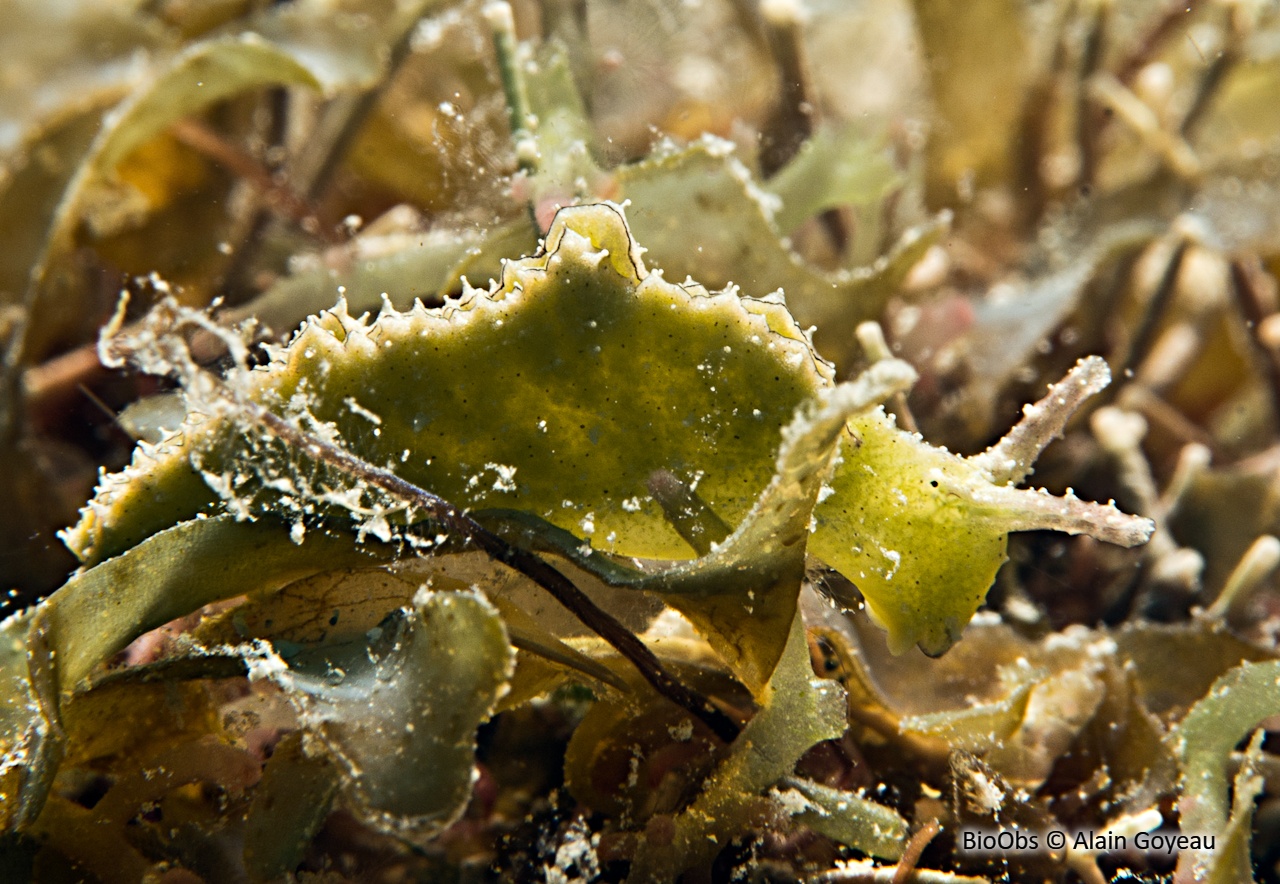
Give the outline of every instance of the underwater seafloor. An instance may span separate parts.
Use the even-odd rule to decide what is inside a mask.
[[[1280,875],[1280,385],[1280,7],[1267,0],[124,0],[15,0],[0,36],[0,589],[0,880],[52,882],[919,882],[1267,882]]]

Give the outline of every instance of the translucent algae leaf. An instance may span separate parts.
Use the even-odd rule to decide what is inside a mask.
[[[1105,665],[1116,646],[1108,638],[1093,638],[1081,629],[1075,628],[1049,647],[1024,643],[999,626],[978,634],[973,640],[985,654],[978,652],[968,640],[963,646],[972,668],[975,656],[996,671],[1002,694],[996,699],[955,710],[943,710],[902,718],[900,728],[905,733],[945,739],[952,749],[974,754],[1011,786],[1029,790],[1040,789],[1060,759],[1096,717],[1107,691]],[[936,667],[926,664],[917,671],[917,678],[946,678]],[[955,696],[965,695],[957,682],[944,682]],[[1005,649],[1017,662],[1005,663],[996,658]]]
[[[1105,382],[1106,364],[1088,359],[1029,414],[1008,440],[978,458],[962,459],[897,429],[881,410],[865,411],[873,397],[859,382],[891,393],[910,378],[876,385],[876,372],[891,372],[892,359],[850,387],[833,388],[832,375],[783,305],[668,282],[646,269],[619,208],[602,204],[565,209],[555,217],[542,254],[506,264],[501,282],[436,310],[386,311],[371,323],[338,309],[311,320],[267,366],[236,378],[244,394],[362,457],[467,509],[518,509],[588,541],[590,549],[630,556],[684,560],[691,552],[646,492],[651,475],[664,470],[689,483],[726,524],[741,526],[713,570],[691,565],[654,589],[708,596],[733,568],[758,573],[791,557],[805,533],[810,495],[817,499],[808,549],[857,582],[897,651],[918,643],[933,654],[946,650],[979,605],[1005,553],[1005,535],[1012,530],[1054,528],[1130,544],[1143,540],[1150,526],[1107,507],[1012,488],[1082,396]],[[180,431],[155,447],[141,447],[127,471],[107,478],[65,540],[82,559],[94,563],[198,512],[275,513],[302,525],[327,516],[354,519],[361,534],[391,540],[413,516],[404,503],[383,499],[350,477],[324,470],[235,418],[234,408],[195,408]],[[820,428],[797,449],[797,428],[777,455],[785,426],[803,427],[825,412]],[[837,438],[842,441],[827,493],[815,490]],[[785,516],[756,524],[749,515],[773,506]]]
[[[514,655],[498,612],[477,592],[434,593],[421,591],[412,606],[384,626],[381,638],[371,644],[360,641],[310,652],[285,668],[276,657],[264,662],[259,672],[285,689],[309,735],[322,745],[344,774],[344,799],[371,824],[406,838],[428,837],[453,821],[464,810],[474,779],[475,729],[491,715],[509,677]]]
[[[816,326],[816,339],[826,357],[845,367],[858,355],[852,331],[858,322],[877,317],[910,270],[949,229],[949,211],[907,231],[889,251],[866,267],[829,273],[803,260],[784,239],[800,222],[836,205],[849,205],[866,211],[898,183],[896,170],[885,154],[844,127],[821,127],[787,166],[765,184],[756,180],[729,142],[708,136],[679,149],[668,143],[640,162],[616,168],[611,182],[591,157],[591,126],[562,52],[551,49],[525,70],[530,107],[537,119],[538,164],[529,181],[534,214],[544,220],[552,209],[602,193],[629,202],[629,222],[650,263],[674,280],[693,278],[708,286],[736,285],[756,297],[781,289],[802,327]]]
[[[222,599],[276,587],[321,570],[370,562],[376,547],[356,548],[349,537],[336,537],[313,531],[302,545],[293,542],[286,527],[268,522],[251,525],[224,516],[183,523],[161,532],[123,554],[73,577],[49,600],[3,623],[4,653],[0,660],[5,716],[0,719],[0,785],[4,788],[1,823],[22,826],[38,814],[61,754],[63,737],[58,708],[67,693],[77,687],[93,668],[142,633]]]
[[[1060,431],[1079,401],[1107,384],[1110,374],[1104,361],[1093,356],[1082,361],[1038,403],[1026,407],[1024,420],[987,452],[964,459],[897,429],[881,409],[848,422],[855,440],[830,479],[832,494],[814,510],[817,526],[808,549],[860,586],[872,616],[888,631],[890,647],[897,653],[917,644],[927,653],[940,654],[952,645],[979,606],[1004,558],[1007,532],[1043,528],[1085,534],[1129,546],[1146,541],[1153,527],[1149,521],[1124,515],[1112,507],[1012,487],[1026,476],[1037,454]]]
[[[784,430],[774,478],[734,533],[701,558],[653,577],[646,587],[661,591],[692,621],[753,691],[763,688],[783,650],[789,620],[794,616],[813,510],[849,421],[913,382],[916,374],[903,362],[887,360],[872,367],[856,381],[828,389],[797,410],[795,419]]]
[[[498,274],[500,256],[536,249],[536,236],[525,220],[479,233],[471,230],[408,231],[377,235],[358,235],[352,241],[314,259],[299,263],[303,268],[277,282],[251,302],[221,314],[219,318],[232,323],[254,318],[273,331],[286,333],[298,327],[307,317],[331,307],[342,291],[350,311],[378,310],[386,296],[399,307],[411,307],[415,298],[431,299],[457,284],[464,275],[477,280]]]
[[[856,848],[869,855],[884,859],[900,859],[903,853],[909,825],[896,811],[845,790],[837,789],[807,780],[792,778],[786,781],[786,786],[803,797],[804,803],[796,815],[799,820],[827,837]]]
[[[888,150],[839,127],[828,126],[819,129],[790,162],[767,182],[767,189],[780,198],[782,204],[774,219],[780,232],[789,233],[801,222],[828,209],[847,204],[859,208],[878,204],[893,188],[902,184],[901,177],[888,156]]]
[[[58,689],[73,690],[100,662],[120,650],[139,635],[215,601],[276,588],[317,572],[378,561],[376,545],[355,546],[349,536],[312,531],[298,544],[285,526],[268,519],[252,525],[223,516],[186,522],[160,532],[130,551],[77,575],[38,608],[34,627],[47,630],[49,646],[55,650]]]
[[[926,223],[905,232],[895,247],[869,267],[828,274],[805,262],[782,242],[774,217],[775,196],[760,189],[729,143],[707,138],[683,149],[657,153],[616,173],[620,194],[632,203],[628,214],[637,239],[645,244],[650,260],[675,280],[689,276],[711,285],[735,284],[758,296],[781,289],[789,306],[803,326],[816,326],[815,339],[823,353],[845,367],[858,354],[853,331],[859,322],[878,318],[889,298],[897,293],[908,272],[949,229],[950,213],[944,212]]]

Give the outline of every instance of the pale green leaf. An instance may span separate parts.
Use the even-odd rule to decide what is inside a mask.
[[[537,119],[536,138],[539,156],[532,182],[532,205],[540,218],[550,217],[548,209],[561,207],[593,195],[602,183],[602,172],[593,157],[593,131],[582,99],[575,85],[565,50],[555,42],[542,46],[535,61],[525,69],[529,107]]]
[[[797,761],[813,744],[840,736],[846,728],[844,691],[836,682],[814,678],[802,619],[795,616],[786,647],[760,704],[761,708],[733,744],[727,757],[707,782],[698,798],[675,818],[671,842],[660,846],[645,840],[635,855],[629,881],[675,880],[684,869],[708,864],[731,840],[764,820],[785,812],[775,797],[766,796],[764,791],[791,774]]]
[[[415,299],[431,300],[450,291],[464,277],[479,284],[501,274],[500,259],[509,255],[533,252],[538,244],[532,228],[525,220],[477,232],[472,230],[411,231],[356,237],[352,242],[301,262],[302,268],[279,281],[250,302],[220,315],[225,321],[236,322],[252,318],[278,334],[287,334],[300,326],[307,317],[332,307],[344,298],[351,313],[378,312],[385,300],[401,309],[411,308]]]
[[[777,199],[760,188],[726,142],[705,139],[684,149],[657,153],[643,161],[617,171],[619,194],[632,202],[627,214],[637,240],[645,245],[647,258],[673,281],[691,277],[711,286],[735,285],[758,297],[782,289],[788,305],[802,326],[816,326],[815,340],[819,350],[842,366],[849,365],[858,354],[853,331],[859,322],[877,318],[910,270],[949,229],[949,215],[945,214],[905,233],[892,250],[868,268],[827,274],[809,265],[782,243],[775,217]]]
[[[790,778],[785,781],[786,787],[802,796],[806,806],[794,814],[796,819],[823,835],[877,858],[896,860],[901,857],[905,849],[909,823],[896,811],[848,791],[834,788],[811,781],[797,778]],[[787,797],[785,792],[781,795],[785,802]]]
[[[844,574],[861,589],[873,618],[887,630],[890,649],[899,654],[915,644],[932,656],[945,652],[956,640],[980,604],[1005,557],[1007,532],[1040,528],[1093,536],[1126,546],[1145,542],[1154,526],[1149,521],[1122,514],[1113,507],[1014,487],[1080,402],[1109,381],[1109,371],[1101,358],[1085,358],[1038,402],[1024,408],[1024,419],[985,453],[964,459],[897,429],[881,409],[849,421],[857,445],[831,477],[832,494],[815,509],[816,529],[809,546],[811,552]]]
[[[1267,733],[1261,729],[1255,732],[1243,757],[1243,761],[1233,781],[1230,817],[1221,834],[1222,845],[1215,844],[1215,852],[1210,873],[1205,880],[1210,884],[1233,884],[1252,880],[1253,872],[1252,851],[1254,808],[1255,800],[1264,792],[1265,780],[1261,767],[1263,759],[1262,743]]]
[[[901,177],[884,147],[843,127],[828,126],[821,128],[803,144],[795,157],[767,181],[765,188],[780,199],[781,205],[774,217],[775,226],[784,234],[792,232],[800,223],[828,209],[843,206],[862,207],[876,205],[895,187],[901,185]]]
[[[323,745],[343,775],[343,797],[368,822],[388,832],[414,840],[426,839],[454,821],[466,806],[474,779],[475,729],[491,715],[510,675],[514,655],[498,612],[479,592],[434,592],[417,594],[413,605],[384,623],[373,642],[357,641],[303,652],[286,668],[275,658],[259,662],[260,674],[280,685],[298,710],[303,728]]]
[[[937,712],[903,718],[900,725],[903,731],[945,739],[954,749],[972,752],[988,750],[1012,737],[1026,717],[1028,701],[1037,677],[1043,677],[1044,672],[1030,673],[1030,679],[1017,685],[1004,697],[994,703],[978,704],[961,710]]]
[[[1239,741],[1265,719],[1280,713],[1280,661],[1242,664],[1217,680],[1203,699],[1195,705],[1169,737],[1181,764],[1180,828],[1184,833],[1224,836],[1232,816],[1232,807],[1228,790],[1228,765],[1231,752]],[[1179,860],[1179,873],[1198,876],[1210,872],[1223,862],[1239,865],[1239,857],[1216,851],[1184,851]]]

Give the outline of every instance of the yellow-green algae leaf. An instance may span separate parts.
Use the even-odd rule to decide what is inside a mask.
[[[764,689],[782,652],[795,612],[814,506],[846,432],[847,423],[895,393],[905,391],[917,378],[913,368],[898,360],[890,359],[874,364],[856,380],[823,390],[799,406],[791,423],[783,428],[773,479],[735,530],[712,537],[697,538],[689,523],[694,513],[667,512],[667,518],[700,554],[699,558],[656,571],[631,571],[600,555],[584,554],[574,535],[543,530],[530,538],[612,585],[655,591],[690,620],[754,694]],[[690,500],[678,506],[706,508],[702,518],[718,522],[717,516],[689,491]]]
[[[686,481],[745,541],[753,508],[782,504],[793,527],[809,502],[761,498],[774,483],[783,431],[805,403],[844,402],[833,390],[832,374],[783,305],[669,282],[646,270],[619,207],[604,204],[563,209],[551,226],[543,254],[506,264],[501,281],[436,310],[386,311],[373,322],[350,317],[342,306],[309,322],[267,366],[232,378],[243,393],[306,428],[338,440],[353,453],[468,509],[518,509],[587,540],[593,549],[628,556],[685,560],[691,552],[646,492],[649,477],[663,469]],[[809,549],[858,584],[896,651],[917,643],[933,654],[946,650],[976,610],[1003,559],[1008,531],[1047,527],[1130,544],[1145,540],[1150,524],[1096,504],[1012,488],[1080,400],[1107,381],[1106,363],[1092,358],[1054,389],[1007,439],[978,457],[963,459],[897,429],[882,410],[839,408],[847,424],[828,489],[817,491]],[[348,478],[324,470],[233,416],[234,409],[200,406],[174,436],[139,450],[127,471],[107,478],[65,540],[86,563],[94,563],[200,512],[234,512],[243,519],[270,511],[293,520],[299,532],[324,517],[355,518],[360,533],[391,540],[414,515]],[[807,499],[831,454],[832,436],[824,429],[800,464],[805,480],[790,479],[797,495]],[[660,589],[712,595],[722,569],[690,568],[689,580]]]
[[[1012,487],[1027,475],[1038,452],[1057,435],[1078,403],[1110,382],[1106,362],[1094,356],[1083,360],[1039,402],[1024,407],[1025,419],[990,450],[964,459],[900,430],[881,408],[848,421],[853,437],[831,477],[829,495],[815,508],[815,528],[808,550],[857,584],[875,621],[887,630],[890,647],[897,654],[915,645],[933,656],[945,652],[956,640],[981,603],[1005,557],[1007,533],[1014,530],[1051,529],[1073,534],[1085,533],[1126,547],[1145,541],[1153,528],[1151,522],[1123,514],[1113,507]]]
[[[657,470],[668,470],[690,483],[733,525],[742,520],[771,478],[780,433],[799,405],[832,383],[830,368],[816,357],[798,326],[782,306],[675,285],[646,272],[619,210],[606,204],[564,211],[549,232],[543,255],[506,264],[501,283],[489,291],[471,291],[440,309],[385,312],[373,323],[348,316],[342,306],[309,322],[267,368],[247,375],[248,395],[292,417],[304,407],[316,425],[333,421],[350,451],[464,507],[526,510],[619,555],[687,559],[687,547],[648,498],[647,479]],[[215,498],[189,460],[196,450],[206,472],[238,470],[251,445],[223,419],[191,415],[179,433],[156,447],[141,447],[126,472],[107,477],[66,541],[88,563],[118,553],[173,522],[213,506]]]

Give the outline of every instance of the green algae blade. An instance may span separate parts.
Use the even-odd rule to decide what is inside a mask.
[[[957,639],[982,602],[1005,556],[1007,533],[1017,530],[1048,529],[1074,534],[1084,533],[1125,547],[1145,542],[1155,526],[1148,520],[1125,515],[1113,507],[1012,486],[1024,478],[1039,452],[1056,436],[1079,403],[1109,382],[1109,370],[1103,360],[1093,356],[1082,361],[1038,402],[1024,408],[1024,420],[986,452],[965,459],[896,428],[881,409],[849,420],[854,441],[830,478],[830,491],[815,509],[816,527],[809,550],[853,581],[863,593],[873,619],[886,630],[890,648],[898,654],[916,645],[934,657],[946,651]]]
[[[805,554],[815,505],[847,433],[846,423],[895,393],[907,390],[916,378],[914,370],[899,360],[886,360],[871,367],[858,380],[824,390],[800,406],[791,422],[784,428],[773,479],[735,530],[699,541],[685,526],[682,535],[701,554],[696,559],[653,571],[638,572],[582,547],[574,535],[507,514],[492,514],[506,518],[506,529],[524,532],[517,542],[557,553],[608,584],[657,593],[696,627],[745,685],[756,694],[764,690],[787,641],[804,572]],[[682,488],[686,501],[678,506],[703,508],[702,520],[722,525],[716,514],[694,493]],[[670,512],[675,501],[664,501],[668,519],[678,523],[682,517]],[[687,508],[682,518],[693,523],[692,510]]]
[[[707,555],[656,577],[650,585],[694,623],[753,693],[764,688],[784,649],[789,623],[795,614],[815,504],[844,437],[846,422],[896,392],[905,391],[915,380],[914,370],[898,360],[886,360],[866,372],[855,382],[840,385],[803,404],[784,432],[774,478],[735,532]]]
[[[372,323],[351,317],[341,308],[310,321],[269,367],[247,375],[250,396],[292,417],[305,408],[310,426],[333,423],[350,451],[464,507],[521,509],[588,538],[605,551],[662,558],[687,557],[687,548],[647,495],[647,479],[665,469],[694,484],[726,520],[739,522],[771,479],[779,433],[799,404],[830,384],[830,369],[814,355],[798,326],[782,306],[673,285],[646,271],[618,210],[602,205],[568,210],[550,232],[543,255],[506,264],[501,284],[435,310],[385,313]],[[306,477],[285,463],[262,484],[266,467],[244,470],[243,462],[269,455],[259,430],[233,431],[232,421],[193,415],[179,432],[155,448],[141,448],[127,472],[107,479],[66,540],[89,563],[116,553],[176,520],[215,506],[206,478],[248,508],[303,515],[309,502],[277,489],[285,477],[299,485]]]
[[[909,827],[905,819],[894,810],[848,791],[797,778],[784,780],[785,789],[780,790],[780,800],[796,806],[794,815],[799,821],[825,836],[877,858],[895,860],[900,859],[905,849]]]
[[[276,588],[319,571],[377,561],[374,545],[356,546],[348,535],[312,532],[298,544],[287,527],[269,520],[242,523],[227,515],[186,522],[160,532],[125,553],[77,575],[40,606],[37,625],[47,631],[49,645],[57,650],[57,677],[59,690],[73,690],[98,663],[121,649],[139,635],[212,602]]]
[[[646,246],[648,259],[673,279],[695,278],[709,285],[736,285],[758,297],[781,289],[791,310],[803,327],[816,326],[815,340],[821,352],[844,368],[861,356],[853,333],[858,323],[879,317],[890,297],[897,293],[908,272],[950,229],[949,211],[904,232],[889,252],[867,267],[826,273],[800,259],[782,240],[774,218],[777,210],[789,224],[790,212],[756,183],[729,143],[706,137],[685,148],[660,151],[641,162],[620,169],[616,175],[620,195],[632,203],[627,213],[637,239]],[[797,197],[796,206],[807,205]]]

